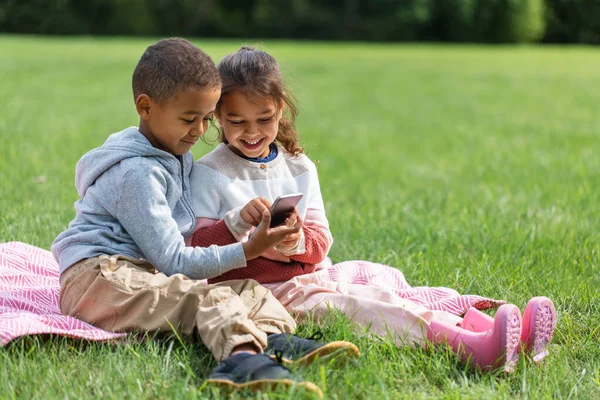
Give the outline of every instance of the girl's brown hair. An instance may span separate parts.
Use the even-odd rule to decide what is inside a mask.
[[[228,55],[219,63],[218,68],[222,83],[221,97],[217,105],[217,110],[220,106],[223,98],[232,91],[238,91],[250,97],[269,98],[273,99],[276,103],[285,105],[284,114],[280,120],[276,140],[290,153],[294,155],[302,154],[303,150],[299,143],[298,135],[295,129],[295,119],[298,113],[294,98],[283,83],[278,65],[275,59],[266,52],[250,46],[243,46],[236,52]],[[221,141],[227,143],[224,135],[221,129]]]

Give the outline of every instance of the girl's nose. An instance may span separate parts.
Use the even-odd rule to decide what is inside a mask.
[[[252,135],[258,133],[258,128],[256,125],[252,124],[248,124],[247,127],[245,134]]]

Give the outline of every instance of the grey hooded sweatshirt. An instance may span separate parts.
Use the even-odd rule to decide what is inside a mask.
[[[176,273],[182,273],[193,279],[212,278],[233,269],[247,266],[241,242],[225,246],[211,246],[207,248],[187,247],[184,238],[193,234],[195,226],[195,216],[191,204],[191,195],[189,177],[193,164],[193,156],[191,152],[179,157],[155,148],[134,126],[119,132],[111,135],[102,146],[87,153],[77,162],[75,184],[80,198],[75,204],[76,216],[67,229],[56,237],[51,249],[59,264],[61,273],[78,261],[95,256],[120,254],[149,261],[160,271],[169,276]]]

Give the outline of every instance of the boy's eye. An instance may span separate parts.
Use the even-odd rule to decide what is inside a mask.
[[[196,118],[191,119],[191,120],[181,118],[183,119],[181,119],[184,123],[189,124],[191,124],[195,122]]]
[[[242,120],[238,121],[230,120],[228,121],[233,125],[241,125],[244,121]]]

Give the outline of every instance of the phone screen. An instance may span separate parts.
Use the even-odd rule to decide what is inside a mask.
[[[290,216],[297,204],[299,203],[303,196],[302,194],[290,194],[292,195],[279,196],[273,203],[270,209],[271,216],[271,220],[270,227],[278,226],[284,223],[286,219]]]

